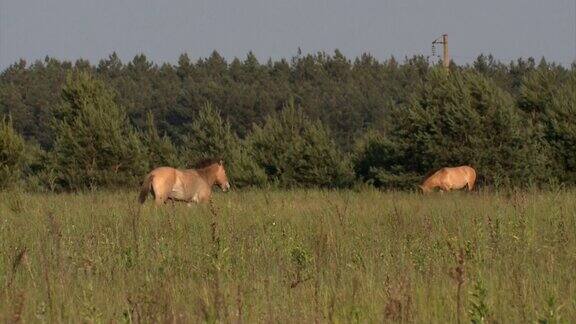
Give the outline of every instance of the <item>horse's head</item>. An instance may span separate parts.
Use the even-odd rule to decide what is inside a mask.
[[[226,192],[229,188],[230,190],[230,185],[228,180],[224,166],[224,164],[222,160],[221,159],[218,163],[217,169],[215,175],[215,183],[221,187],[222,191]]]
[[[202,170],[201,172],[208,178],[210,183],[220,186],[223,191],[230,189],[230,185],[228,180],[224,166],[224,162],[222,160],[210,159],[206,159],[197,163],[194,167],[198,170]]]
[[[423,194],[431,192],[431,189],[423,185],[418,185],[419,191],[419,192]]]

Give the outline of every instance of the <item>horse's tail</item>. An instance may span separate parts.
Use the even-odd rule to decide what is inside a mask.
[[[141,204],[144,203],[151,189],[152,179],[153,181],[153,176],[151,173],[147,175],[142,184],[139,197],[139,201]]]

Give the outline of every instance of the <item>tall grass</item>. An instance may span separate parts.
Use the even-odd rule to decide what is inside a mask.
[[[521,192],[505,194],[469,194],[459,193],[424,196],[406,193],[302,190],[298,191],[242,191],[215,195],[212,204],[188,208],[184,203],[156,208],[149,202],[141,208],[136,206],[136,192],[102,192],[62,195],[9,193],[0,193],[0,321],[101,322],[299,322],[495,322],[576,321],[576,194],[572,192]]]

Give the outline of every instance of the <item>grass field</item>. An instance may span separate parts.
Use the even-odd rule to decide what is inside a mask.
[[[40,194],[0,193],[0,321],[51,322],[285,322],[296,323],[323,322],[400,322],[435,323],[480,321],[505,323],[549,321],[576,322],[576,192],[483,194],[454,193],[425,196],[407,193],[301,190],[297,191],[242,191],[215,194],[213,204],[189,208],[182,204],[156,209],[149,200],[139,212],[135,192],[70,194]]]

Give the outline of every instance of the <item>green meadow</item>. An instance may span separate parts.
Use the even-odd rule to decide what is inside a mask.
[[[136,202],[137,191],[56,194],[0,193],[0,322],[127,322],[296,323],[403,322],[426,323],[468,322],[505,323],[576,322],[576,191],[534,192],[421,194],[380,191],[368,188],[359,191],[299,190],[246,190],[214,194],[212,204],[190,207],[180,203],[157,208],[149,201],[141,207]]]

